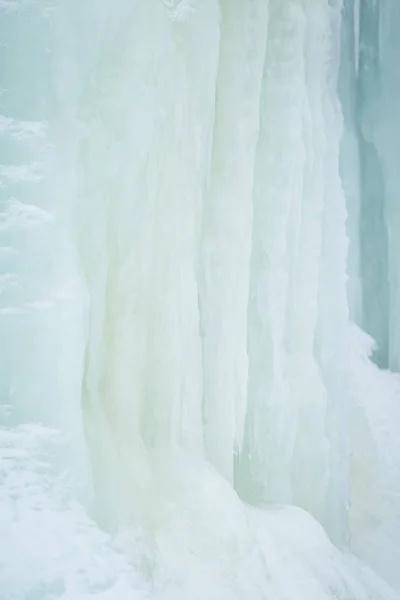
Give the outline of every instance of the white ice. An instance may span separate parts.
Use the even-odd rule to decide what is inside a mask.
[[[0,598],[5,600],[248,599],[297,599],[388,600],[397,598],[400,527],[399,375],[378,368],[371,360],[374,341],[362,330],[367,302],[361,222],[374,225],[362,205],[363,159],[358,117],[374,113],[367,102],[357,114],[357,90],[364,75],[359,40],[368,39],[375,53],[379,51],[375,36],[368,37],[368,10],[375,3],[332,0],[52,0],[0,2],[0,36],[8,56],[1,86],[0,323],[0,391],[2,403],[0,438]],[[366,325],[384,322],[390,330],[390,366],[397,371],[397,292],[395,135],[389,127],[397,87],[392,79],[395,35],[382,48],[387,91],[380,99],[388,111],[371,136],[391,195],[380,231],[388,235],[388,314],[374,313]],[[386,3],[380,27],[400,22],[392,1]],[[381,239],[371,239],[372,247],[382,248]]]

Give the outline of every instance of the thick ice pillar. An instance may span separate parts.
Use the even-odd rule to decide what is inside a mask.
[[[208,178],[214,117],[215,86],[219,39],[217,2],[210,0],[197,9],[195,21],[188,19],[170,4],[153,1],[142,3],[121,2],[92,7],[92,13],[76,6],[76,13],[88,21],[85,31],[93,27],[100,40],[84,66],[90,76],[81,79],[81,88],[76,100],[76,119],[80,132],[77,162],[79,198],[76,208],[77,239],[90,300],[83,400],[88,436],[92,450],[102,512],[114,525],[116,520],[152,519],[161,496],[157,491],[153,473],[158,459],[167,461],[168,452],[184,447],[186,452],[203,453],[201,340],[200,336],[197,273],[204,192]],[[87,40],[80,37],[78,28],[77,49],[83,48]],[[110,26],[104,30],[96,30],[97,20]]]
[[[253,214],[253,168],[259,124],[259,102],[267,26],[267,3],[260,0],[237,3],[225,0],[221,4],[221,30],[212,157],[209,189],[205,197],[202,233],[200,289],[204,389],[203,410],[207,456],[224,477],[233,481],[234,453],[241,449],[245,414],[247,406],[247,311]]]
[[[260,113],[261,121],[255,168],[253,237],[248,324],[249,379],[245,445],[238,471],[238,486],[242,494],[254,501],[296,502],[319,516],[323,511],[328,474],[328,449],[325,434],[325,421],[327,406],[326,390],[314,354],[315,335],[317,326],[322,243],[322,220],[325,198],[326,174],[325,170],[327,129],[324,98],[328,92],[325,65],[332,51],[328,41],[330,11],[328,3],[291,1],[283,3],[277,0],[270,2],[266,51]]]

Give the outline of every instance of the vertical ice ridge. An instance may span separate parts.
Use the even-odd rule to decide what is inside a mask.
[[[290,411],[286,377],[287,367],[284,347],[285,341],[284,333],[286,302],[289,281],[287,247],[288,239],[295,240],[299,226],[295,219],[291,230],[286,227],[291,206],[295,203],[300,204],[304,159],[300,105],[303,100],[303,52],[305,21],[304,12],[297,2],[270,2],[269,7],[267,40],[260,108],[261,112],[260,128],[255,165],[253,237],[248,315],[248,349],[249,361],[248,406],[244,448],[238,475],[238,484],[242,494],[249,500],[256,501],[275,499],[284,502],[292,498],[289,463],[293,441],[293,420],[296,414]]]
[[[245,3],[240,11],[229,2],[221,2],[221,35],[218,72],[216,84],[216,103],[210,183],[204,206],[200,298],[201,303],[204,393],[203,411],[207,452],[209,459],[228,480],[233,481],[234,451],[241,447],[247,392],[247,352],[246,347],[250,249],[252,232],[252,217],[253,165],[258,129],[258,102],[265,42],[267,13],[265,3],[254,1]]]
[[[302,195],[302,216],[298,262],[292,276],[295,283],[291,294],[292,322],[288,319],[288,326],[292,325],[289,338],[296,342],[291,347],[293,366],[287,377],[292,383],[292,403],[300,395],[291,469],[294,502],[306,508],[321,520],[326,497],[326,484],[328,476],[328,452],[325,429],[327,398],[324,381],[314,354],[315,341],[318,313],[320,267],[322,263],[322,221],[324,206],[326,201],[324,164],[326,160],[329,121],[324,111],[324,99],[327,82],[326,63],[332,50],[328,40],[329,24],[327,6],[310,1],[303,3],[306,21],[304,52],[305,76],[305,94],[303,114],[303,133],[306,146]],[[313,464],[307,473],[302,472],[302,464]],[[316,457],[311,449],[317,446],[321,449]],[[320,52],[315,54],[315,47],[320,48]],[[313,488],[313,494],[308,493]]]
[[[343,6],[343,17],[340,28],[341,48],[340,64],[338,84],[338,93],[342,106],[344,125],[340,146],[340,174],[346,198],[347,216],[347,233],[349,240],[349,249],[347,261],[347,274],[348,278],[347,289],[350,316],[353,321],[361,326],[362,318],[362,289],[360,271],[360,171],[359,149],[357,125],[356,119],[357,105],[356,99],[359,44],[358,46],[359,14],[355,15],[355,10],[359,3],[356,3],[352,0],[347,0]],[[357,59],[357,68],[354,66]],[[357,37],[354,33],[357,29]]]
[[[348,419],[349,405],[353,402],[348,390],[348,363],[347,352],[349,311],[346,284],[346,275],[348,248],[346,229],[347,214],[345,197],[339,171],[339,148],[343,125],[342,111],[336,92],[337,88],[340,54],[340,28],[341,8],[340,4],[331,10],[329,24],[330,30],[325,30],[325,39],[329,48],[325,65],[326,92],[322,97],[323,112],[325,123],[324,191],[324,206],[322,216],[322,246],[319,282],[318,315],[318,324],[315,346],[326,392],[325,421],[325,443],[328,461],[325,484],[324,515],[322,519],[333,540],[340,545],[346,544],[348,537],[348,510],[350,486],[349,476]]]

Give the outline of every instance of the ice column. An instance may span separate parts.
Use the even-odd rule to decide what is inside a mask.
[[[229,0],[223,0],[221,4],[221,36],[216,94],[216,104],[211,171],[209,188],[205,201],[202,232],[202,247],[200,277],[200,302],[201,310],[204,389],[203,409],[207,457],[228,480],[233,481],[234,453],[241,449],[247,400],[247,311],[253,214],[253,179],[254,161],[259,124],[259,102],[267,26],[267,4],[261,0],[233,3]]]

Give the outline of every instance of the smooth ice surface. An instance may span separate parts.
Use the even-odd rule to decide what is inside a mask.
[[[339,88],[346,127],[342,142],[341,172],[347,199],[350,246],[349,259],[349,304],[353,319],[375,339],[373,360],[381,367],[399,372],[398,293],[399,288],[398,271],[397,233],[399,225],[397,160],[398,132],[400,119],[398,109],[399,79],[396,66],[399,48],[396,34],[400,16],[398,2],[369,0],[358,2],[350,0],[344,2],[344,20],[342,42],[341,84]]]
[[[400,506],[400,376],[376,365],[399,370],[397,212],[398,177],[396,163],[399,88],[396,76],[396,30],[400,17],[395,1],[317,0],[68,0],[0,0],[1,74],[0,95],[0,396],[0,591],[10,600],[234,599],[394,599],[399,588]]]

